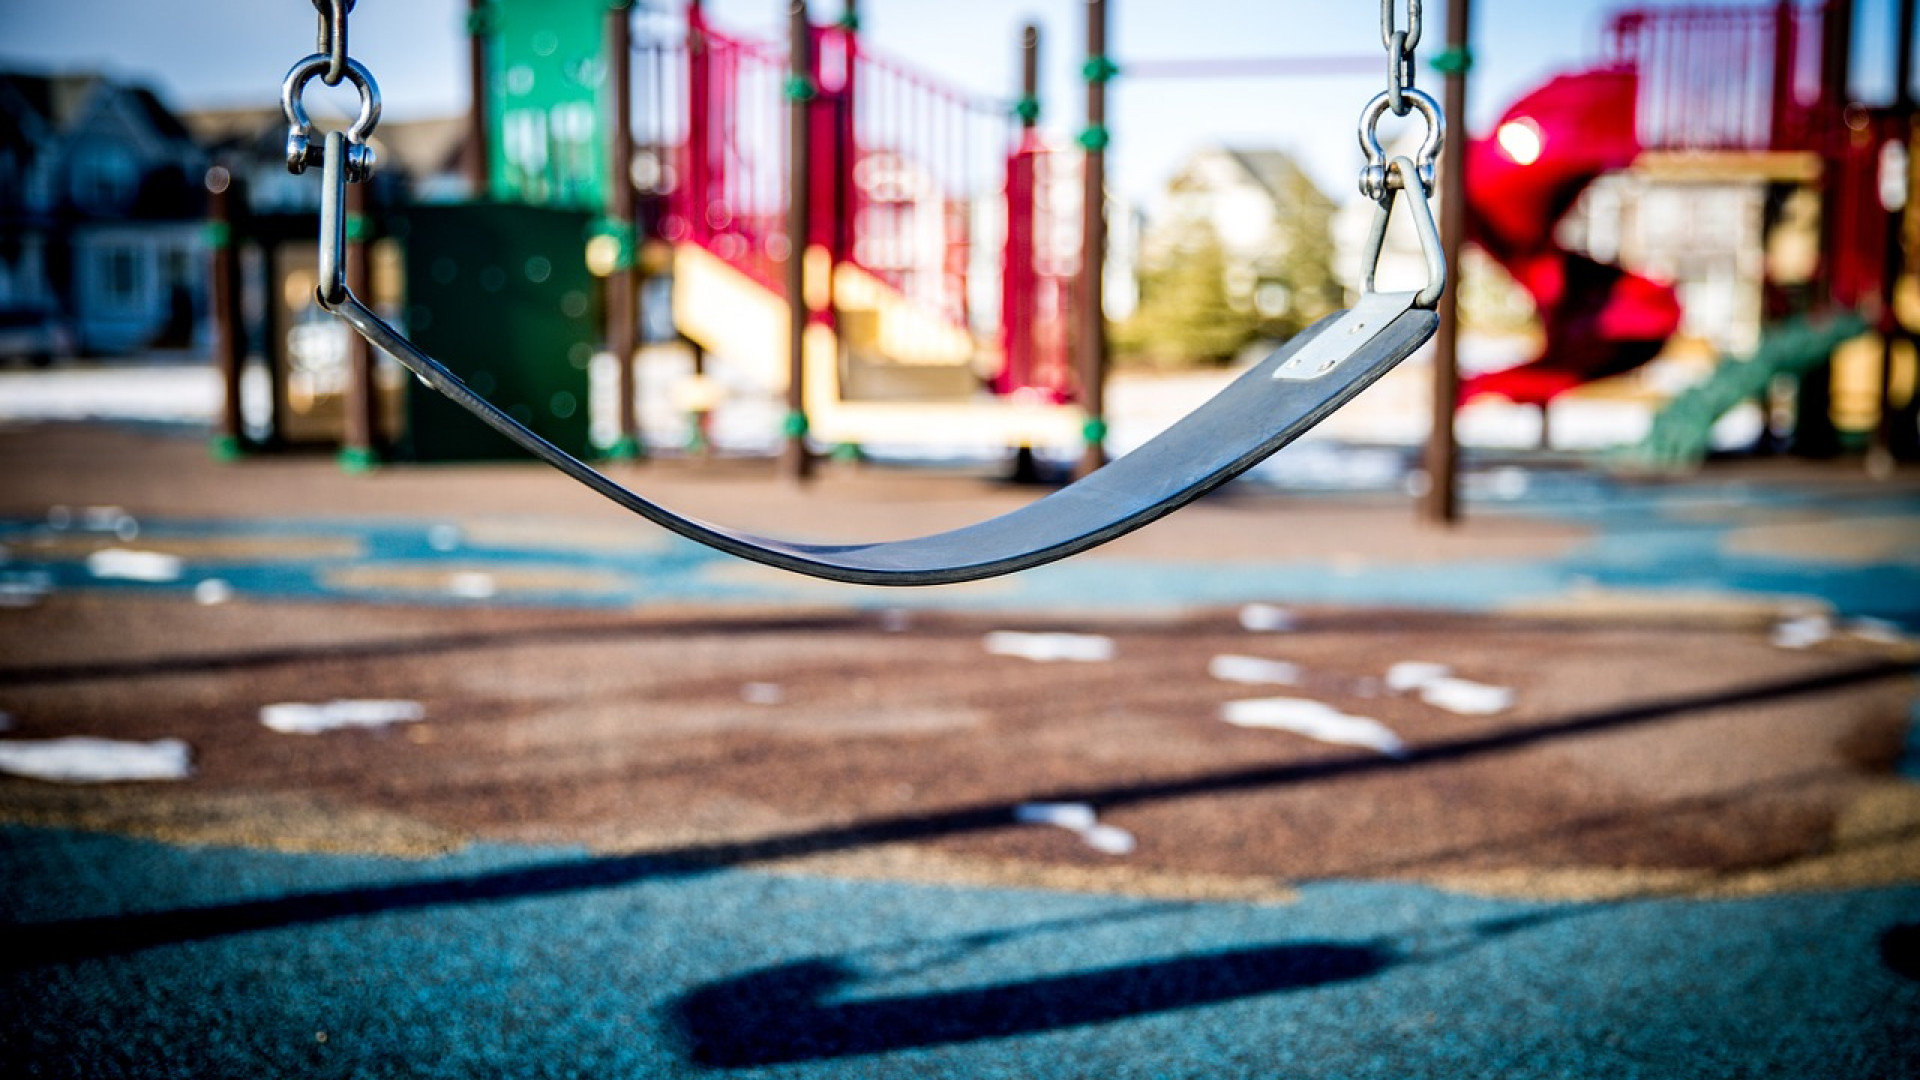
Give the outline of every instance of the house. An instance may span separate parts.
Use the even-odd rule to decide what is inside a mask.
[[[57,324],[70,347],[84,353],[126,353],[150,348],[193,346],[206,307],[203,175],[207,160],[177,117],[146,89],[94,75],[41,75],[0,72],[0,309],[12,323],[35,317]]]

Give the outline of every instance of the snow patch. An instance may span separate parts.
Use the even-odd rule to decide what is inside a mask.
[[[1288,662],[1241,655],[1217,655],[1209,662],[1209,675],[1220,681],[1249,684],[1297,685],[1302,673],[1300,666]]]
[[[1037,633],[998,631],[987,634],[983,645],[988,654],[1028,659],[1037,662],[1107,662],[1115,659],[1115,645],[1112,639],[1104,636],[1061,633]]]
[[[1298,621],[1293,612],[1285,608],[1263,603],[1243,605],[1238,614],[1240,626],[1249,632],[1264,633],[1290,632],[1297,629]]]
[[[1388,690],[1395,693],[1417,692],[1425,703],[1460,715],[1491,715],[1512,708],[1516,694],[1509,688],[1489,685],[1454,677],[1450,666],[1428,662],[1410,661],[1393,664],[1383,680]]]
[[[170,738],[147,742],[132,742],[86,737],[72,737],[47,740],[0,741],[0,772],[54,782],[91,783],[126,781],[179,780],[191,776],[191,750],[184,741]]]
[[[1136,838],[1128,830],[1099,822],[1094,807],[1085,803],[1026,803],[1015,808],[1014,817],[1019,823],[1046,825],[1061,828],[1075,833],[1090,847],[1104,854],[1123,855],[1132,853],[1137,847]]]
[[[290,734],[319,734],[327,731],[351,728],[375,728],[425,720],[425,708],[417,702],[397,700],[336,700],[322,704],[282,703],[265,706],[260,711],[260,722],[272,731]]]
[[[1421,698],[1428,704],[1460,715],[1492,715],[1512,708],[1516,695],[1511,688],[1494,686],[1456,678],[1438,678],[1430,681],[1420,687]]]
[[[1437,663],[1413,661],[1392,664],[1385,676],[1385,684],[1388,690],[1395,693],[1405,693],[1419,688],[1435,680],[1450,677],[1453,671],[1449,666]]]
[[[1222,707],[1222,720],[1237,727],[1285,731],[1326,743],[1370,749],[1390,757],[1405,757],[1408,748],[1397,734],[1374,719],[1345,714],[1327,704],[1309,699],[1287,698],[1267,698],[1231,702]]]
[[[1770,639],[1773,645],[1781,649],[1800,650],[1809,649],[1830,639],[1835,631],[1832,620],[1825,615],[1804,615],[1783,621],[1774,627]]]
[[[217,606],[229,602],[233,596],[233,589],[225,580],[217,578],[209,578],[201,581],[194,587],[194,601],[201,606]]]
[[[468,571],[453,574],[449,579],[447,587],[450,594],[458,598],[479,600],[491,598],[497,594],[497,583],[492,575],[481,572]]]
[[[178,557],[162,553],[118,548],[109,548],[89,554],[86,565],[89,572],[95,579],[133,581],[149,583],[169,583],[179,580],[183,573],[183,562]]]
[[[785,699],[784,688],[778,684],[766,682],[751,682],[744,685],[741,690],[741,698],[745,703],[762,706],[773,706],[781,704]]]

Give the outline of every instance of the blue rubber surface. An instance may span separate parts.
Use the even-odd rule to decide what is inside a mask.
[[[181,593],[208,577],[219,577],[245,597],[469,604],[442,591],[342,587],[329,575],[365,566],[431,571],[457,564],[460,569],[498,572],[554,567],[591,572],[603,580],[574,589],[503,590],[484,603],[628,608],[652,604],[818,601],[865,608],[901,607],[1047,611],[1105,609],[1144,611],[1241,604],[1250,600],[1487,611],[1518,603],[1549,601],[1589,587],[1693,595],[1704,592],[1806,597],[1827,602],[1842,616],[1880,618],[1920,633],[1920,560],[1857,561],[1751,554],[1729,544],[1737,530],[1758,520],[1907,520],[1920,538],[1920,497],[1902,494],[1833,496],[1807,489],[1699,483],[1636,487],[1592,475],[1530,474],[1525,498],[1487,501],[1472,513],[1545,517],[1590,526],[1594,538],[1559,558],[1451,561],[1443,565],[1369,565],[1359,570],[1338,561],[1219,565],[1086,557],[975,587],[902,590],[823,585],[769,570],[742,575],[737,561],[635,521],[633,551],[461,544],[455,551],[438,550],[429,541],[436,523],[324,519],[289,523],[151,519],[140,522],[142,539],[317,537],[351,541],[357,548],[349,557],[188,563],[180,581],[160,584],[96,581],[78,560],[12,565],[0,575],[36,570],[49,574],[55,588],[119,588]],[[42,533],[44,522],[0,519],[0,543]]]
[[[830,880],[497,846],[420,862],[200,849],[60,831],[0,829],[0,946],[9,1008],[0,1011],[0,1055],[15,1076],[1021,1077],[1759,1077],[1894,1078],[1920,1071],[1920,887],[1717,902],[1527,903],[1473,899],[1390,883],[1309,885],[1292,905],[1215,904]]]

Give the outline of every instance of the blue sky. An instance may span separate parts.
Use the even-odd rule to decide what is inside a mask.
[[[286,68],[313,45],[314,12],[308,0],[196,0],[182,4],[135,0],[0,0],[0,65],[63,70],[95,68],[147,82],[179,107],[273,102]],[[1116,82],[1111,123],[1116,184],[1129,198],[1144,199],[1191,150],[1210,142],[1289,147],[1305,158],[1321,183],[1343,197],[1359,160],[1352,133],[1356,113],[1384,82],[1384,58],[1379,74],[1295,79]],[[1031,18],[1043,26],[1048,125],[1064,132],[1078,129],[1083,111],[1076,76],[1083,50],[1083,0],[969,0],[964,5],[911,0],[862,0],[861,16],[870,42],[981,94],[1013,94],[1018,26]],[[1184,0],[1180,3],[1111,0],[1111,55],[1120,60],[1277,55],[1379,56],[1378,7],[1369,0]],[[1553,72],[1575,69],[1598,55],[1603,19],[1626,0],[1477,0],[1475,12],[1476,83],[1468,121],[1481,130],[1515,97]],[[383,89],[388,116],[405,119],[444,114],[464,108],[466,62],[460,26],[467,0],[361,0],[353,20],[353,52],[373,70]],[[1890,63],[1894,0],[1859,0],[1855,68],[1868,95],[1885,94]],[[785,0],[708,0],[716,21],[744,31],[774,31]],[[1426,56],[1441,48],[1446,0],[1428,0]],[[839,0],[814,0],[818,19],[839,14]]]

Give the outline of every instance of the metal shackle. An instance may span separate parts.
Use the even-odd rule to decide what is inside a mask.
[[[314,53],[297,62],[288,73],[282,87],[281,102],[289,127],[286,152],[289,171],[300,175],[310,166],[322,164],[324,148],[315,142],[313,127],[302,100],[305,87],[314,77],[324,74],[332,63],[331,57],[323,53]],[[358,61],[348,59],[345,64],[345,78],[359,90],[360,112],[346,133],[347,148],[346,177],[350,182],[364,182],[372,176],[376,162],[375,152],[367,142],[380,119],[381,103],[378,87],[369,71]]]
[[[1368,198],[1377,201],[1386,197],[1389,180],[1387,154],[1380,141],[1378,127],[1380,120],[1392,107],[1390,95],[1383,92],[1371,100],[1362,113],[1357,135],[1368,162],[1361,174],[1360,189]],[[1445,117],[1437,102],[1422,90],[1406,88],[1403,99],[1426,119],[1426,133],[1415,161],[1422,196],[1430,194],[1434,188],[1437,163],[1445,138]]]

